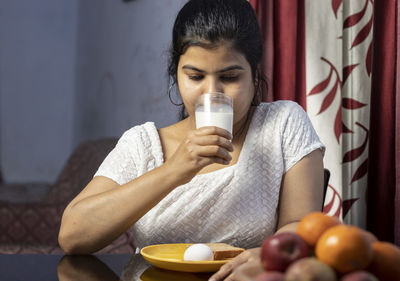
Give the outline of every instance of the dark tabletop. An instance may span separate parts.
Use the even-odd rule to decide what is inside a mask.
[[[48,281],[46,280],[75,281],[112,281],[117,280],[134,281],[138,280],[149,281],[181,281],[179,280],[192,281],[208,280],[211,275],[206,273],[200,274],[184,273],[164,270],[156,268],[150,265],[142,258],[140,254],[135,255],[119,254],[75,256],[48,255],[0,255],[0,281],[18,281],[35,280]]]

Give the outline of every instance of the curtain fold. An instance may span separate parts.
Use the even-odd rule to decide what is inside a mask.
[[[395,77],[396,77],[396,111],[395,109],[396,115],[396,129],[395,133],[396,143],[396,152],[395,156],[396,166],[396,184],[395,219],[395,241],[398,246],[400,246],[400,5],[398,0],[396,4],[397,5],[396,34],[397,47],[396,48],[396,65],[397,65]]]
[[[370,139],[369,152],[368,197],[367,220],[367,228],[371,231],[381,240],[394,241],[395,205],[394,199],[396,194],[395,169],[395,125],[396,115],[395,111],[396,101],[395,97],[396,49],[396,5],[395,1],[376,1],[374,4],[374,34],[372,72],[371,110],[370,119]]]
[[[296,100],[306,110],[305,81],[305,41],[304,8],[304,0],[294,1],[267,1],[249,0],[255,9],[258,17],[264,39],[264,51],[263,68],[269,82],[269,89],[268,94],[263,97],[263,101],[282,100]]]
[[[306,110],[305,81],[305,43],[304,4],[304,0],[297,1],[274,1],[274,48],[275,52],[274,73],[274,78],[273,82],[274,86],[274,100],[284,99],[285,100],[296,100]]]

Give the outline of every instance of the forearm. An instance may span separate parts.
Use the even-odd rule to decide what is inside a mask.
[[[278,228],[279,229],[275,232],[277,233],[284,232],[296,232],[297,227],[298,223],[297,221],[295,222],[289,223],[282,226]]]
[[[298,222],[292,222],[294,223],[289,223],[279,228],[275,233],[276,234],[282,232],[296,232],[296,227],[297,229]],[[261,248],[261,244],[260,247],[250,249],[252,250],[254,254],[253,256],[256,257],[260,255]],[[266,236],[265,238],[267,238]]]
[[[125,231],[160,201],[177,186],[181,183],[178,175],[172,171],[169,167],[161,166],[139,177],[124,185],[113,188],[109,190],[71,203],[64,212],[60,232],[60,244],[67,253],[91,253],[100,249],[110,243]]]

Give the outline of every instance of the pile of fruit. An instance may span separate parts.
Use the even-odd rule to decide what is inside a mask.
[[[300,221],[296,233],[285,232],[276,234],[267,238],[262,244],[261,255],[262,264],[265,271],[255,279],[259,281],[315,281],[319,280],[330,281],[400,281],[400,248],[391,243],[379,241],[373,234],[357,227],[344,224],[334,217],[328,216],[322,213],[316,212],[306,216]]]

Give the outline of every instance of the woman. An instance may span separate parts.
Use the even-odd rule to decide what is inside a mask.
[[[59,237],[60,244],[65,252],[71,254],[95,252],[110,243],[129,228],[133,233],[138,248],[151,244],[182,242],[224,242],[249,249],[259,247],[265,237],[275,232],[295,230],[297,222],[307,213],[319,210],[322,203],[323,175],[322,157],[324,148],[305,113],[296,103],[285,101],[257,104],[262,76],[258,70],[262,55],[262,39],[254,11],[246,0],[190,0],[179,13],[174,24],[170,58],[169,73],[181,96],[187,118],[168,127],[157,130],[153,123],[149,122],[126,131],[114,149],[103,162],[93,179],[75,199],[69,204],[64,212]],[[194,104],[197,97],[207,92],[222,92],[231,97],[234,105],[233,137],[229,132],[217,127],[195,128]],[[223,268],[214,278],[221,279],[230,273],[232,268],[258,255],[257,248],[245,252]]]

